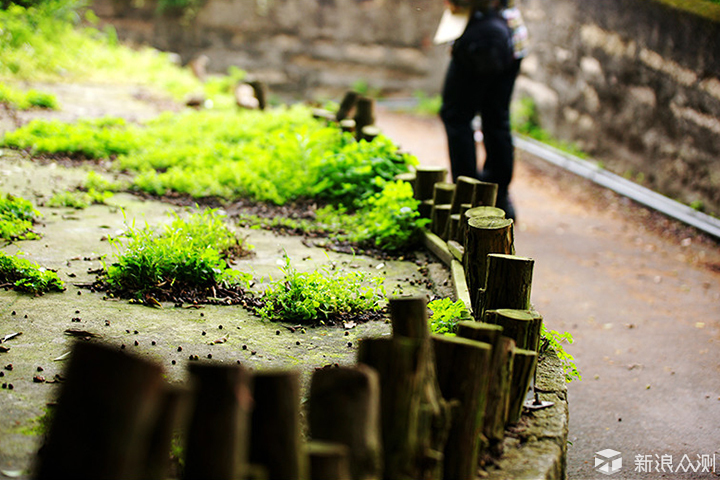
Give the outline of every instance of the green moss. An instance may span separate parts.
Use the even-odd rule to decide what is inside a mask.
[[[694,14],[711,20],[715,22],[720,22],[720,0],[652,0],[654,1],[678,9],[690,12]]]

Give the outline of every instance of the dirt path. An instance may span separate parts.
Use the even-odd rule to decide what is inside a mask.
[[[616,478],[658,478],[664,472],[656,472],[652,461],[665,457],[679,473],[665,469],[667,478],[718,478],[710,473],[684,473],[690,460],[695,467],[701,455],[715,455],[716,471],[720,473],[720,245],[569,174],[562,173],[525,154],[521,153],[511,191],[519,214],[516,236],[517,254],[536,259],[533,287],[533,302],[551,329],[571,332],[577,341],[568,350],[575,356],[584,380],[569,384],[570,434],[568,478],[585,480],[607,477],[593,469],[595,452],[611,448],[623,454],[623,470]],[[442,126],[436,119],[416,120],[381,111],[378,123],[385,132],[426,164],[448,165]]]

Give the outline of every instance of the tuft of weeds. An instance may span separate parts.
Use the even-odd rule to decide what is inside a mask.
[[[209,209],[183,219],[176,215],[172,223],[157,231],[147,226],[143,230],[130,226],[126,234],[129,240],[125,248],[119,238],[110,239],[118,251],[115,262],[108,266],[102,280],[111,291],[123,297],[142,298],[147,294],[162,298],[171,298],[175,295],[191,294],[201,297],[215,296],[212,292],[220,288],[243,288],[249,286],[250,275],[231,269],[227,264],[233,259],[247,253],[250,247],[242,242],[227,226],[222,215],[216,210]]]
[[[60,292],[65,290],[64,283],[59,278],[56,272],[45,268],[27,259],[23,258],[0,251],[0,282],[18,291],[39,295],[53,291]]]
[[[431,332],[437,334],[455,335],[457,331],[457,325],[459,321],[472,319],[462,299],[454,302],[448,298],[443,298],[432,301],[428,303],[428,308],[432,313],[428,320]]]
[[[13,109],[20,110],[29,110],[35,108],[54,110],[58,109],[59,105],[56,97],[52,94],[47,93],[32,89],[25,91],[15,88],[10,85],[6,84],[0,82],[0,104],[4,103]]]
[[[380,302],[385,295],[381,277],[372,278],[365,271],[344,271],[328,265],[312,272],[299,272],[291,264],[290,258],[285,254],[284,264],[281,268],[284,276],[266,287],[255,311],[261,318],[270,320],[296,322],[305,324],[320,323],[331,323],[340,318],[380,310]]]
[[[71,191],[62,191],[54,194],[48,201],[47,206],[57,208],[71,208],[81,210],[86,208],[93,203],[93,200],[89,194],[85,192]]]
[[[32,205],[30,202],[20,197],[14,196],[9,194],[5,195],[0,194],[0,239],[10,242],[17,240],[29,240],[38,239],[39,235],[32,231],[33,224],[41,215]]]

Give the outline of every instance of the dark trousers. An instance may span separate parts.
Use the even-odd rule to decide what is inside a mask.
[[[510,127],[509,107],[514,85],[519,69],[520,61],[516,61],[510,69],[498,75],[475,75],[453,60],[450,64],[446,76],[442,94],[443,102],[440,115],[446,129],[453,182],[461,175],[499,184],[498,207],[507,196],[508,186],[512,178],[514,163],[514,150]],[[478,171],[476,149],[471,121],[478,112],[481,118],[486,156],[482,171]]]

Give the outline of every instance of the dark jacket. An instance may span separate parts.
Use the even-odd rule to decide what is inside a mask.
[[[463,34],[453,44],[452,54],[454,59],[465,68],[469,69],[477,75],[487,75],[500,74],[509,68],[513,62],[512,33],[504,19],[496,11],[485,14],[476,11],[472,16]]]

